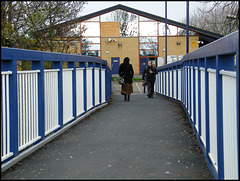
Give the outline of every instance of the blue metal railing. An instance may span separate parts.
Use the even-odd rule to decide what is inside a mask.
[[[209,167],[213,175],[217,179],[239,179],[239,93],[239,31],[236,32],[215,41],[184,56],[182,60],[180,61],[165,65],[157,68],[158,72],[156,79],[155,89],[156,93],[178,101],[183,105],[195,132]]]
[[[1,151],[2,153],[1,158],[2,172],[7,169],[57,136],[73,125],[81,120],[92,112],[108,103],[112,94],[112,74],[106,60],[104,60],[94,57],[66,54],[46,52],[2,47],[1,52],[2,96],[1,103],[2,103],[1,118],[2,130]],[[17,61],[31,61],[32,71],[17,71]],[[44,61],[52,62],[52,69],[44,70]],[[67,62],[67,69],[63,69],[63,62]]]

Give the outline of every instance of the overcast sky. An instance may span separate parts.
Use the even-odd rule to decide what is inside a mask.
[[[163,17],[165,17],[165,1],[88,1],[84,6],[82,11],[80,12],[80,16],[82,16],[93,13],[97,11],[105,9],[115,5],[120,4],[136,9],[152,14]],[[186,16],[186,1],[168,1],[167,4],[167,18],[175,21],[182,22],[183,18],[184,20]],[[195,1],[189,1],[189,11],[190,15],[199,5],[201,4]]]

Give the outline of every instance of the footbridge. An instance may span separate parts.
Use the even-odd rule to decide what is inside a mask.
[[[120,86],[112,81],[111,70],[105,60],[93,57],[8,48],[1,47],[1,128],[1,175],[2,179],[164,179],[239,179],[239,32],[237,31],[186,55],[180,61],[165,65],[157,68],[154,99],[149,99],[142,91],[141,83],[133,82],[134,91],[129,102],[124,101],[120,93]],[[31,71],[18,71],[17,67],[18,61],[31,61]],[[44,62],[51,62],[52,69],[44,69]],[[63,63],[67,61],[67,69],[63,68]]]

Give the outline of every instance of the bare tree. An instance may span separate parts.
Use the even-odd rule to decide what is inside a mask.
[[[75,24],[70,24],[63,27],[58,26],[58,24],[75,19],[77,15],[83,6],[85,2],[81,1],[42,1],[33,3],[34,8],[39,4],[37,12],[29,14],[29,19],[31,20],[31,24],[34,26],[32,31],[32,35],[37,41],[39,47],[43,50],[50,49],[51,52],[62,47],[64,48],[60,52],[66,51],[66,44],[63,42],[67,43],[74,41],[76,37],[80,37],[80,29],[77,29],[79,24],[73,23]],[[43,19],[39,19],[35,17],[39,17],[39,12],[41,13],[40,16]],[[35,30],[34,27],[37,27]]]
[[[213,32],[219,34],[224,35],[224,36],[239,29],[239,6],[238,1],[207,1],[201,1],[199,2],[203,5],[202,6],[195,10],[195,12],[191,15],[189,19],[190,25],[196,27]],[[185,20],[181,21],[185,23]]]
[[[127,12],[123,10],[117,10],[112,12],[112,16],[111,18],[112,20],[120,23],[120,36],[125,37],[131,37],[137,34],[137,27],[136,25],[137,15],[135,15],[131,13]]]

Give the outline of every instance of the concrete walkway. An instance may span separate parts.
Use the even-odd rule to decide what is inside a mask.
[[[2,174],[0,179],[149,179],[213,179],[200,149],[196,138],[182,106],[161,96],[155,95],[153,99],[149,99],[146,94],[143,94],[141,82],[134,82],[134,92],[131,96],[130,102],[123,101],[123,97],[120,93],[121,86],[114,83],[114,93],[109,105],[95,112],[55,139]]]

